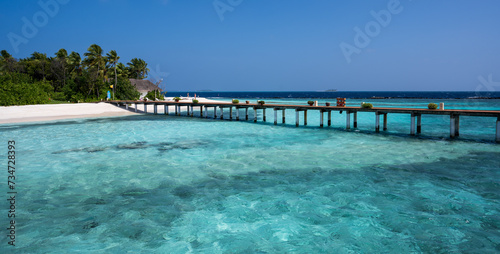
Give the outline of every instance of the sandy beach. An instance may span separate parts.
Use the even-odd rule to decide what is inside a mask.
[[[48,104],[32,105],[16,106],[0,107],[0,124],[30,122],[49,121],[66,119],[83,118],[111,117],[133,115],[144,113],[144,106],[139,104],[137,114],[133,104],[128,110],[122,107],[103,102],[99,103],[87,103],[65,104]],[[215,101],[203,98],[196,98],[201,102]],[[150,113],[153,112],[153,105],[148,105],[147,111]],[[158,107],[159,113],[163,113],[163,107]],[[182,98],[183,100],[190,101],[195,98]],[[174,110],[174,106],[170,106],[168,110]],[[166,101],[172,100],[172,97],[167,97]]]

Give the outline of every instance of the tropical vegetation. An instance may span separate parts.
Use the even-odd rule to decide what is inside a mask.
[[[149,70],[145,61],[135,57],[126,65],[120,62],[120,58],[115,50],[105,53],[99,45],[93,43],[83,55],[83,60],[78,52],[68,53],[65,49],[61,49],[55,53],[53,57],[49,57],[46,53],[35,52],[29,57],[22,59],[15,59],[5,50],[0,51],[0,106],[69,102],[92,102],[106,99],[109,90],[111,94],[111,99],[124,100],[138,99],[140,94],[134,86],[130,83],[129,79],[146,79]],[[154,98],[160,98],[157,93]]]

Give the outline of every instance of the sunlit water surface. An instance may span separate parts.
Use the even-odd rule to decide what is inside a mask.
[[[374,133],[374,114],[362,113],[358,114],[359,128],[345,131],[345,114],[333,113],[333,127],[319,128],[318,112],[309,112],[308,127],[295,128],[295,112],[287,112],[287,124],[273,125],[273,112],[269,109],[265,124],[259,111],[259,123],[154,115],[104,119],[72,120],[49,123],[0,125],[1,154],[7,154],[7,140],[15,140],[17,157],[16,248],[8,247],[5,231],[0,236],[0,253],[67,253],[76,252],[119,253],[144,251],[148,253],[383,253],[438,253],[461,252],[492,253],[500,251],[500,145],[493,143],[496,119],[467,117],[461,118],[461,136],[456,140],[448,140],[449,118],[424,116],[422,136],[409,137],[409,116],[389,114],[389,132]],[[7,203],[4,199],[0,208],[4,228],[8,226]],[[7,191],[4,171],[1,188]],[[486,102],[484,107],[497,107]]]

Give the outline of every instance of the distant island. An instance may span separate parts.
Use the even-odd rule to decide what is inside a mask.
[[[337,92],[337,89],[327,89],[329,90],[325,90],[324,92]]]
[[[213,90],[197,90],[197,92],[213,92]]]

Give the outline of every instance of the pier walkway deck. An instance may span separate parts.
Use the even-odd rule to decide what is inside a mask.
[[[278,111],[282,110],[282,123],[285,123],[285,110],[295,110],[296,114],[296,126],[299,126],[300,112],[303,112],[304,125],[307,125],[307,112],[312,110],[320,112],[320,127],[324,126],[324,113],[327,112],[327,124],[331,127],[331,111],[346,112],[346,129],[350,129],[352,124],[354,128],[357,128],[357,112],[373,112],[375,115],[375,131],[379,132],[381,128],[380,116],[383,116],[382,127],[383,131],[387,130],[387,115],[391,113],[410,114],[411,118],[410,127],[410,134],[415,135],[421,133],[421,119],[422,115],[450,115],[450,139],[460,135],[460,116],[472,116],[491,117],[496,118],[496,130],[495,141],[500,144],[500,111],[484,110],[467,110],[447,109],[443,110],[437,109],[399,108],[383,108],[375,107],[371,108],[351,107],[323,106],[292,105],[278,104],[246,104],[240,103],[236,104],[229,102],[204,102],[196,103],[181,101],[177,102],[173,101],[139,101],[127,100],[117,101],[107,101],[107,102],[121,106],[125,105],[128,109],[129,105],[134,104],[136,113],[138,105],[143,104],[145,113],[147,113],[147,105],[154,105],[154,114],[157,114],[157,106],[164,106],[164,114],[169,114],[169,106],[174,106],[175,110],[175,115],[180,115],[182,107],[185,107],[189,116],[194,116],[194,108],[199,108],[199,117],[208,117],[208,110],[213,107],[213,117],[223,119],[224,115],[224,109],[229,109],[229,118],[233,120],[233,108],[236,113],[235,119],[240,121],[240,109],[245,109],[245,120],[249,120],[249,109],[253,109],[253,121],[257,123],[257,110],[263,110],[263,121],[266,121],[266,109],[270,109],[274,111],[274,124],[278,123]],[[218,108],[221,113],[217,115]]]

